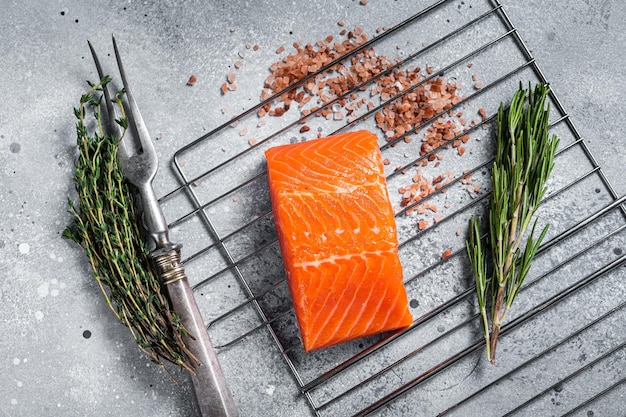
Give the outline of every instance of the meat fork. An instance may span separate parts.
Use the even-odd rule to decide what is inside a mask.
[[[127,180],[138,189],[144,211],[144,222],[149,234],[155,245],[154,249],[150,254],[156,265],[162,284],[166,287],[174,310],[180,317],[184,326],[193,337],[186,337],[185,342],[192,354],[201,361],[201,365],[197,366],[191,376],[198,405],[203,417],[234,417],[238,414],[213,347],[180,260],[180,245],[171,242],[168,235],[168,227],[151,184],[158,170],[158,158],[151,138],[129,87],[114,36],[113,43],[116,59],[123,84],[130,116],[129,121],[130,128],[120,142],[118,150],[118,160]],[[117,116],[108,85],[104,85],[103,90],[108,114],[110,134],[122,139],[122,131],[116,120]],[[102,68],[94,48],[88,43],[100,78],[104,78]],[[128,142],[136,133],[141,152],[132,153]]]

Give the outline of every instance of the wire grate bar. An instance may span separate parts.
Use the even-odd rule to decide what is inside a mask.
[[[584,408],[590,404],[596,401],[622,385],[626,382],[626,376],[613,384],[592,397],[583,403],[582,403],[576,407],[562,415],[562,417],[566,417],[572,415],[576,412]]]
[[[547,388],[535,396],[504,415],[503,417],[508,417],[513,415],[520,410],[526,407],[534,401],[552,391],[561,384],[570,380],[584,372],[584,371],[593,367],[607,358],[622,350],[626,347],[626,343],[622,343],[616,347],[598,357],[598,358],[590,362],[576,371],[570,374],[557,383]],[[602,395],[621,384],[625,380],[621,380],[598,395]],[[577,408],[564,415],[572,414],[571,413],[580,407],[576,407]],[[598,397],[593,397],[589,400],[593,400]],[[580,405],[584,406],[587,402]]]

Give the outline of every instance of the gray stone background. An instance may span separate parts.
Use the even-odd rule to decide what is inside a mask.
[[[112,32],[120,40],[128,74],[148,126],[158,140],[156,146],[165,167],[176,149],[227,120],[220,110],[219,86],[237,52],[248,41],[262,46],[258,61],[245,61],[251,70],[265,74],[264,63],[273,61],[275,46],[306,38],[308,31],[321,25],[335,30],[337,18],[375,20],[391,24],[407,17],[410,1],[387,2],[371,0],[366,7],[353,0],[295,2],[288,1],[103,1],[55,0],[51,1],[3,2],[0,18],[0,252],[0,416],[194,416],[189,384],[174,385],[163,371],[149,362],[136,348],[129,334],[113,320],[87,267],[83,254],[60,236],[70,219],[65,204],[73,189],[74,120],[72,111],[88,80],[96,77],[87,46],[87,38],[105,52]],[[624,105],[626,98],[626,3],[618,0],[528,1],[501,0],[512,19],[620,196],[626,192],[622,169],[626,153]],[[266,371],[260,361],[225,356],[225,371],[245,415],[309,415],[303,400],[293,400],[295,384],[285,370]],[[257,91],[252,88],[228,105],[233,113],[255,103]],[[164,168],[155,185],[160,195],[176,185],[175,177]],[[278,354],[270,350],[261,355],[265,361],[282,361]],[[192,89],[184,85],[191,72],[200,79]]]

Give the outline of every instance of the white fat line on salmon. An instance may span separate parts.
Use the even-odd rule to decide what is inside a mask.
[[[282,190],[278,192],[279,195],[284,196],[309,196],[314,197],[320,194],[351,194],[359,189],[364,188],[380,188],[382,192],[386,192],[386,188],[379,183],[375,182],[373,183],[355,184],[351,184],[348,186],[337,186],[331,189],[325,188],[326,189],[318,188],[315,186],[309,186],[310,191],[306,191],[298,189],[297,191],[290,191]]]
[[[301,262],[292,264],[295,267],[301,267],[305,268],[312,267],[319,267],[323,264],[328,263],[335,263],[342,260],[349,260],[355,258],[361,258],[365,260],[370,256],[381,256],[388,253],[395,253],[395,249],[388,249],[390,250],[378,251],[365,251],[356,254],[336,255],[326,258],[313,261]]]

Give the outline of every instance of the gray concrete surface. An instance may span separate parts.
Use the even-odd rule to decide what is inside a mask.
[[[245,54],[243,73],[251,80],[262,80],[278,46],[336,30],[338,18],[360,26],[394,25],[428,2],[370,0],[364,7],[356,0],[294,2],[288,1],[106,1],[57,0],[53,1],[4,2],[0,22],[0,213],[0,376],[0,416],[194,416],[192,393],[183,373],[179,386],[138,351],[130,335],[114,320],[92,278],[83,254],[60,236],[70,219],[66,203],[73,195],[72,175],[75,152],[73,107],[95,72],[87,46],[87,38],[106,54],[111,33],[118,36],[127,71],[164,166],[178,149],[257,101],[258,87],[241,82],[239,94],[221,97],[218,89],[240,50]],[[623,103],[626,98],[626,3],[617,0],[525,1],[501,1],[619,195],[626,194],[622,171],[626,149]],[[294,381],[266,334],[257,333],[249,340],[221,353],[224,369],[244,416],[305,416],[311,414]],[[176,177],[164,167],[155,184],[159,195],[177,186]],[[398,408],[388,415],[419,415],[418,411]],[[244,48],[247,42],[262,46],[257,55]],[[184,85],[191,73],[199,78],[194,88]],[[609,406],[606,416],[615,415]]]

